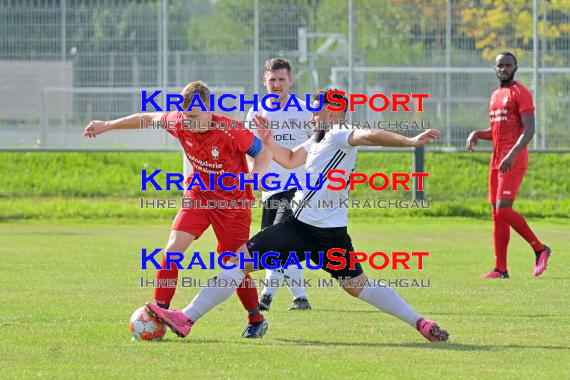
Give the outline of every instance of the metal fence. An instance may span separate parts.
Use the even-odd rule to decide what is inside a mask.
[[[292,92],[305,95],[321,87],[335,86],[351,92],[373,93],[430,92],[430,98],[422,114],[387,113],[377,114],[361,105],[350,117],[354,120],[405,120],[420,118],[445,132],[439,146],[461,148],[469,131],[486,128],[488,124],[487,106],[490,94],[498,84],[492,69],[494,55],[503,50],[514,51],[519,61],[518,79],[533,92],[537,110],[537,134],[533,142],[534,149],[570,149],[570,0],[532,0],[512,2],[437,0],[297,0],[285,2],[274,0],[135,0],[0,0],[0,142],[0,149],[175,149],[176,144],[165,134],[157,138],[157,131],[126,132],[94,141],[81,138],[81,131],[90,120],[114,118],[140,110],[140,89],[178,91],[189,81],[204,80],[217,92],[264,93],[262,82],[263,64],[269,57],[284,56],[293,62],[295,81]]]

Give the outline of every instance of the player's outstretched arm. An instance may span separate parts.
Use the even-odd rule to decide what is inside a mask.
[[[363,130],[355,129],[348,139],[349,144],[355,146],[374,146],[397,147],[420,147],[431,143],[442,134],[440,131],[435,129],[430,129],[412,138],[404,136],[391,132],[379,130],[374,131],[368,130]]]
[[[158,112],[154,112],[150,113],[137,113],[118,119],[108,121],[94,120],[90,122],[83,132],[84,137],[94,138],[96,136],[114,129],[140,129],[141,121],[145,122],[155,122],[159,121],[164,113]]]
[[[472,152],[474,151],[479,139],[488,140],[492,140],[492,133],[491,128],[490,128],[486,130],[476,131],[471,132],[467,139],[466,143],[468,151]]]
[[[273,138],[273,135],[270,129],[259,126],[258,133],[259,137],[267,148],[270,149],[273,155],[272,159],[285,168],[292,169],[305,164],[307,157],[307,151],[300,145],[296,147],[292,150],[277,144]],[[256,116],[256,120],[263,125],[267,125],[267,119],[259,115]]]

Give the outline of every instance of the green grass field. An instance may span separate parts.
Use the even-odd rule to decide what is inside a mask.
[[[426,154],[426,170],[431,173],[426,185],[426,196],[432,203],[429,210],[350,210],[350,231],[357,249],[365,252],[430,250],[424,270],[368,272],[370,278],[430,279],[430,288],[402,288],[396,289],[420,312],[436,320],[452,334],[448,344],[429,344],[413,329],[334,288],[308,290],[314,310],[303,314],[286,311],[291,299],[286,289],[280,290],[267,317],[271,327],[264,340],[246,341],[240,337],[246,318],[237,297],[232,297],[198,323],[189,338],[182,340],[169,333],[162,343],[131,342],[127,322],[133,310],[152,298],[153,289],[140,289],[140,277],[154,278],[154,271],[140,271],[140,249],[164,247],[175,210],[139,209],[139,197],[160,199],[180,197],[179,193],[140,192],[140,169],[145,168],[176,172],[182,170],[180,153],[0,153],[0,305],[0,378],[133,378],[137,377],[234,378],[521,378],[566,378],[570,377],[568,329],[570,322],[570,259],[566,253],[570,250],[570,154],[534,154],[515,208],[526,215],[539,236],[555,250],[551,265],[543,278],[532,278],[533,254],[524,241],[512,232],[508,281],[482,282],[477,277],[492,268],[492,228],[486,196],[487,154]],[[410,153],[360,153],[357,170],[368,173],[410,171],[412,158]],[[352,198],[400,199],[412,197],[404,192],[373,193],[364,187],[350,194]],[[184,307],[196,293],[196,289],[179,288],[173,306]],[[193,245],[192,250],[207,252],[216,246],[210,231]],[[214,275],[213,271],[193,270],[180,275],[206,279]],[[252,233],[259,226],[260,211],[253,209]],[[307,278],[327,278],[327,273],[308,271]]]
[[[18,222],[0,224],[0,252],[2,259],[0,281],[0,378],[151,378],[157,377],[210,378],[328,378],[566,378],[570,375],[568,328],[570,324],[569,225],[567,220],[529,220],[538,235],[555,249],[551,265],[542,278],[532,278],[533,254],[526,244],[513,233],[510,248],[510,281],[480,281],[477,276],[492,268],[491,221],[457,218],[416,218],[359,220],[353,217],[349,228],[356,248],[365,252],[401,250],[430,250],[424,270],[368,272],[371,278],[421,278],[430,280],[430,289],[410,288],[396,289],[420,312],[435,319],[450,331],[450,342],[431,345],[410,327],[335,288],[308,290],[314,310],[309,312],[289,312],[290,295],[282,288],[267,315],[271,327],[263,340],[247,341],[239,337],[244,326],[245,316],[237,297],[232,297],[197,323],[188,339],[180,339],[170,332],[161,343],[131,342],[127,322],[133,310],[152,298],[152,289],[140,289],[139,276],[153,278],[154,272],[140,270],[140,247],[162,247],[168,235],[170,222],[155,223],[117,220]],[[196,289],[180,288],[174,299],[174,307],[184,307],[196,293]],[[208,233],[193,246],[194,250],[208,251],[215,246],[212,232]],[[212,272],[196,270],[181,275],[204,278],[212,276]],[[309,271],[307,278],[326,278],[326,273]]]

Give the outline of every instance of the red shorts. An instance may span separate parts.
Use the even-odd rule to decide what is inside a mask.
[[[177,214],[172,226],[172,230],[177,230],[189,233],[199,238],[204,231],[211,225],[218,240],[217,253],[228,251],[235,252],[249,239],[251,220],[251,209],[213,209],[181,208]]]
[[[512,169],[507,173],[501,173],[499,169],[491,169],[489,172],[489,202],[493,205],[495,205],[498,199],[515,199],[519,188],[525,175],[526,169]]]

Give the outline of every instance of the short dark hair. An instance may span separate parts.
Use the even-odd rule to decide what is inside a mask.
[[[517,60],[517,59],[514,54],[508,51],[505,51],[500,53],[499,52],[498,56],[502,55],[507,56],[509,56],[513,58],[515,65],[518,65]]]
[[[335,88],[323,88],[325,89],[320,89],[316,90],[313,94],[312,100],[315,101],[315,100],[319,100],[320,95],[322,94],[323,100],[323,104],[330,104],[332,103],[328,100],[328,96],[329,92],[334,91],[340,91],[339,89]],[[338,93],[335,93],[330,96],[334,99],[344,99],[345,101],[345,107],[342,111],[346,113],[348,109],[348,99],[344,96]]]
[[[264,69],[264,74],[268,72],[269,72],[282,69],[287,69],[288,74],[291,74],[292,69],[291,64],[287,59],[281,58],[271,58],[265,62]]]

